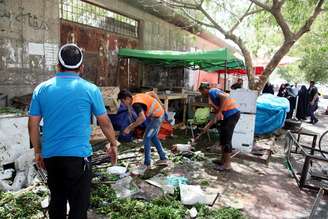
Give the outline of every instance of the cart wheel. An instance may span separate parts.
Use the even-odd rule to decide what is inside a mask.
[[[328,136],[328,130],[324,132],[321,136],[319,142],[319,148],[321,152],[322,155],[326,158],[328,158]],[[327,152],[327,153],[323,153],[322,151],[323,151]]]

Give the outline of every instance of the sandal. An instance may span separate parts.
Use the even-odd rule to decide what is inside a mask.
[[[168,166],[169,165],[169,161],[167,159],[165,160],[159,160],[155,162],[155,165],[158,166]]]

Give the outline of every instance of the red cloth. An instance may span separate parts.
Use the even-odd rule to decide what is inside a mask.
[[[161,125],[160,130],[158,136],[159,139],[161,140],[165,140],[167,136],[171,136],[169,135],[173,134],[173,127],[168,121],[164,121]]]
[[[232,74],[244,75],[246,74],[246,70],[244,69],[228,69],[227,71],[225,70],[217,70],[216,72],[220,74],[225,74],[223,73]],[[256,66],[258,67],[254,67],[255,71],[255,74],[258,75],[262,75],[264,70],[264,67],[262,66]]]

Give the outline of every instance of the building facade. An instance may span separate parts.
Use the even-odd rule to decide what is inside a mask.
[[[71,42],[76,43],[83,48],[85,56],[85,70],[82,77],[101,86],[120,86],[121,88],[147,86],[195,87],[199,81],[218,82],[217,74],[198,71],[192,71],[181,69],[161,69],[151,66],[145,66],[132,59],[120,59],[117,55],[119,48],[133,48],[138,49],[192,51],[209,50],[225,46],[224,42],[217,39],[213,40],[205,34],[197,34],[190,30],[190,25],[181,22],[176,18],[168,19],[164,17],[171,16],[169,11],[157,11],[150,6],[146,6],[138,1],[130,0],[91,0],[87,1],[75,0],[0,0],[0,93],[6,94],[10,97],[19,96],[31,93],[37,84],[53,76],[56,69],[58,47],[62,44]],[[150,3],[155,1],[146,1]]]

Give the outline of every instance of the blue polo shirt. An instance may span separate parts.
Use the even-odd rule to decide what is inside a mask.
[[[38,85],[34,90],[29,110],[29,116],[41,116],[43,119],[43,132],[41,149],[42,157],[47,158],[59,156],[89,157],[92,153],[92,148],[89,142],[91,130],[90,122],[92,113],[96,116],[103,115],[106,111],[101,93],[97,86],[79,77],[76,73],[70,72],[59,72],[52,78]]]
[[[223,94],[225,93],[221,90],[217,88],[211,88],[209,91],[209,97],[216,106],[220,106],[220,101],[219,94]],[[224,119],[228,118],[241,110],[237,109],[239,108],[235,108],[235,109],[228,110],[223,112]]]

